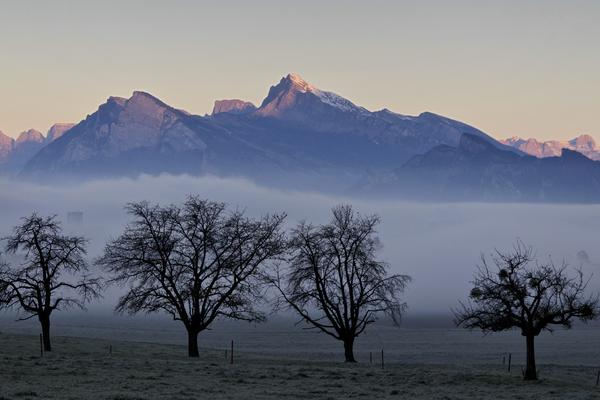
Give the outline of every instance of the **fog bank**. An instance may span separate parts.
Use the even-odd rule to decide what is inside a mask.
[[[540,258],[547,261],[550,255],[557,264],[564,260],[574,266],[581,266],[587,273],[598,272],[600,260],[598,233],[600,229],[600,205],[499,204],[475,203],[431,204],[395,201],[374,201],[264,188],[244,180],[209,177],[167,176],[152,177],[147,176],[137,179],[104,180],[69,186],[40,185],[4,180],[0,180],[0,235],[5,236],[20,218],[35,211],[44,214],[56,214],[63,220],[68,231],[82,234],[90,239],[90,257],[98,256],[106,240],[119,234],[127,219],[123,206],[128,202],[144,200],[161,203],[182,202],[189,193],[228,203],[233,207],[244,208],[250,216],[272,212],[287,212],[289,227],[304,219],[317,223],[327,222],[332,205],[351,202],[361,213],[378,213],[382,219],[379,234],[383,244],[382,258],[390,264],[392,271],[410,274],[414,278],[405,295],[411,314],[438,312],[446,312],[468,294],[470,280],[482,253],[489,254],[495,249],[509,249],[518,238],[535,247]],[[89,308],[93,311],[112,307],[120,290],[113,287],[99,303]],[[67,212],[83,211],[83,223],[67,223]],[[594,276],[591,282],[592,289],[600,288],[598,277]]]

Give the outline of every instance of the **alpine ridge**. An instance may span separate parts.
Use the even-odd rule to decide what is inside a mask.
[[[474,201],[547,202],[563,202],[596,203],[600,201],[600,162],[594,161],[575,151],[563,149],[561,155],[543,158],[526,155],[522,156],[495,147],[478,137],[465,133],[457,147],[441,145],[422,155],[416,156],[392,173],[373,178],[364,187],[376,191],[386,191],[389,195],[422,200],[462,201],[466,199]]]
[[[563,149],[567,149],[579,152],[583,154],[587,157],[594,160],[600,160],[600,149],[593,138],[589,135],[584,134],[576,137],[568,141],[560,141],[554,140],[541,142],[533,138],[525,139],[517,137],[513,137],[500,141],[504,144],[515,148],[528,154],[538,157],[544,157],[559,156]]]
[[[137,176],[141,174],[188,174],[246,178],[267,186],[301,190],[307,189],[335,193],[359,193],[366,196],[390,195],[398,198],[467,199],[534,201],[589,200],[596,197],[595,184],[597,164],[578,161],[564,153],[547,161],[539,161],[511,142],[502,143],[470,125],[427,111],[413,117],[388,110],[371,111],[333,92],[319,89],[294,73],[285,76],[269,90],[259,107],[239,99],[216,101],[211,115],[200,116],[172,107],[147,92],[136,91],[129,98],[111,97],[94,112],[74,126],[55,126],[41,143],[38,137],[39,148],[25,160],[14,174],[23,179],[64,180],[83,180],[106,177]],[[567,177],[571,172],[580,174],[581,186],[570,196],[565,188],[574,186]],[[0,160],[5,159],[6,149],[15,147],[0,136]],[[546,173],[551,170],[558,174],[553,178]],[[521,183],[524,175],[530,189]],[[467,186],[463,179],[471,180]]]

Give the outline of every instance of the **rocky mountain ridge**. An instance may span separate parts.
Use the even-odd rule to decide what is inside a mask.
[[[541,158],[545,157],[560,156],[563,149],[573,150],[578,152],[593,160],[600,160],[600,149],[593,138],[590,135],[584,134],[567,141],[549,140],[551,141],[539,141],[533,138],[525,139],[518,137],[513,137],[499,141],[502,143],[520,150],[525,153]]]
[[[270,88],[260,107],[239,99],[217,101],[211,115],[200,116],[175,108],[146,92],[135,91],[130,98],[112,97],[75,126],[57,126],[46,136],[30,132],[23,136],[24,142],[40,146],[28,156],[12,162],[7,170],[22,179],[61,180],[84,180],[109,177],[136,176],[143,174],[187,174],[245,178],[272,187],[371,196],[439,200],[558,201],[600,201],[597,172],[599,164],[574,151],[562,150],[561,154],[541,159],[527,155],[528,148],[520,149],[518,140],[500,142],[470,125],[429,112],[413,116],[396,113],[389,110],[370,111],[337,94],[317,88],[295,74],[289,74]],[[0,135],[0,159],[4,153],[11,159],[15,142]],[[582,138],[570,144],[577,149],[591,149],[589,138]]]

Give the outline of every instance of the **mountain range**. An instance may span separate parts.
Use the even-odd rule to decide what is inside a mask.
[[[401,167],[390,173],[372,180],[368,184],[370,189],[378,193],[420,200],[429,200],[458,201],[466,199],[475,201],[540,202],[597,202],[600,197],[600,163],[590,159],[575,151],[563,149],[561,155],[541,158],[528,155],[520,155],[500,149],[474,135],[464,134],[457,147],[440,145],[422,155],[414,157]]]
[[[47,145],[60,137],[65,132],[75,125],[70,123],[57,123],[50,128],[45,136],[40,132],[34,129],[30,129],[19,134],[16,140],[12,138],[0,131],[0,171],[9,172],[17,172],[40,150]]]
[[[580,135],[568,141],[560,141],[554,140],[541,142],[533,138],[525,139],[518,137],[512,137],[507,139],[501,140],[501,143],[510,146],[528,154],[541,158],[545,157],[560,156],[563,149],[573,150],[578,152],[593,160],[600,160],[600,147],[597,146],[595,140],[589,135]]]
[[[94,178],[162,173],[243,177],[272,187],[403,198],[458,200],[547,201],[600,201],[596,185],[600,163],[566,150],[558,157],[536,158],[510,141],[502,143],[472,126],[429,112],[414,116],[399,114],[388,110],[370,111],[334,93],[316,88],[296,74],[289,74],[272,86],[259,106],[240,99],[217,100],[211,115],[194,115],[166,104],[149,93],[137,91],[129,98],[111,97],[94,112],[74,126],[65,125],[49,131],[45,138],[39,132],[23,134],[22,144],[0,134],[0,168],[21,179],[42,180],[78,180]],[[573,194],[573,172],[579,185]]]

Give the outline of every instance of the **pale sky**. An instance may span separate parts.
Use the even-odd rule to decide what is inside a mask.
[[[45,132],[53,122],[78,122],[112,95],[129,97],[133,90],[146,90],[169,104],[196,114],[210,113],[215,99],[240,98],[260,104],[269,87],[289,72],[296,72],[319,88],[335,92],[371,110],[387,108],[406,115],[430,111],[469,123],[498,138],[516,135],[544,139],[566,139],[582,133],[592,134],[600,143],[600,0],[486,1],[286,1],[82,1],[0,1],[0,130],[12,136],[31,127]]]

